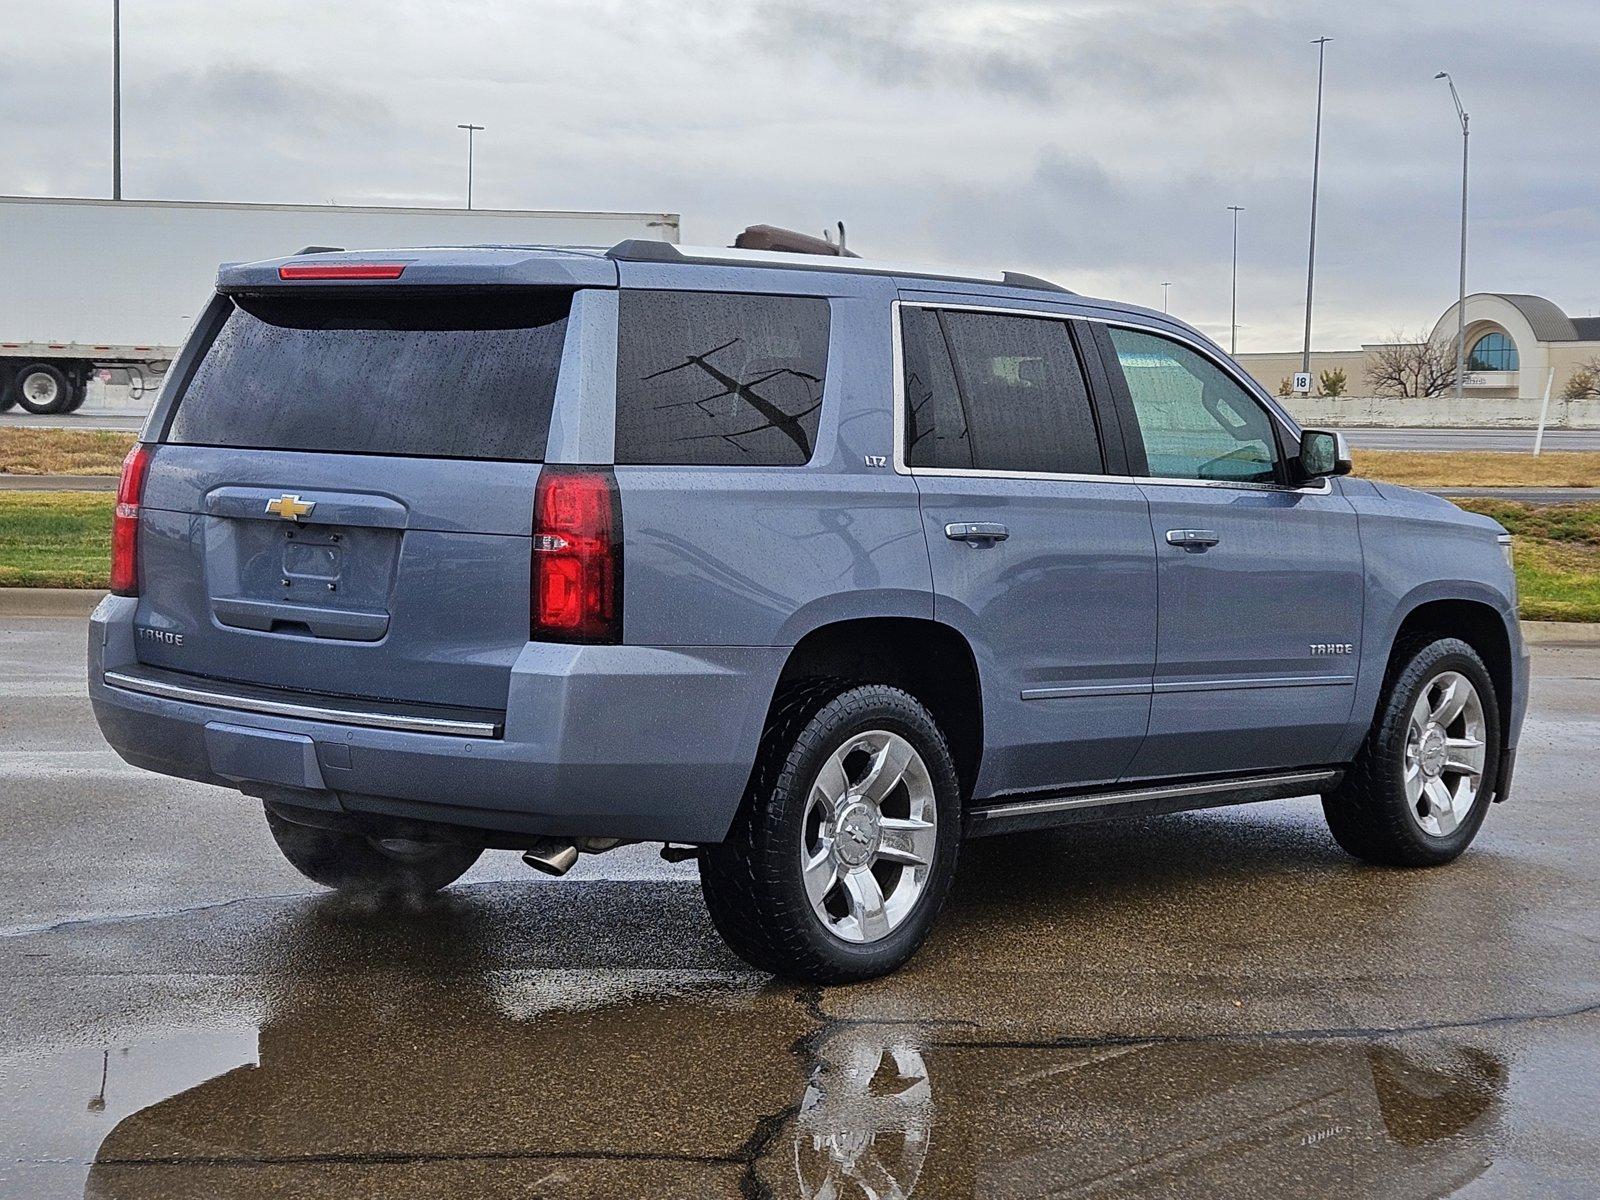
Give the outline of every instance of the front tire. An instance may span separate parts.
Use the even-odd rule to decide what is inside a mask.
[[[482,852],[479,847],[455,842],[373,838],[360,834],[304,825],[287,820],[267,807],[265,820],[283,856],[306,878],[338,892],[387,898],[422,895],[437,891],[454,882],[474,864]]]
[[[958,778],[946,738],[925,706],[900,689],[874,684],[843,688],[814,683],[788,690],[775,707],[745,802],[728,840],[700,854],[700,880],[713,923],[735,952],[756,967],[792,979],[823,985],[852,982],[887,974],[908,960],[924,940],[948,892],[959,848],[961,804]]]
[[[1474,839],[1490,803],[1500,750],[1500,716],[1492,679],[1477,651],[1460,639],[1423,637],[1397,648],[1372,730],[1339,789],[1323,798],[1324,813],[1336,841],[1353,856],[1375,863],[1398,866],[1432,866],[1455,860]]]

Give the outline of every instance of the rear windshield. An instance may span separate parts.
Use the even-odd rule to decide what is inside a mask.
[[[166,439],[173,443],[244,448],[532,461],[543,460],[572,293],[544,291],[509,295],[395,293],[238,296],[178,402]]]

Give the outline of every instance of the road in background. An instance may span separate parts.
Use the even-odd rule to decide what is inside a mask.
[[[964,848],[954,894],[928,946],[900,975],[849,989],[793,988],[743,966],[716,939],[689,865],[664,865],[647,846],[584,859],[570,878],[547,881],[506,853],[487,854],[464,884],[402,910],[378,910],[316,890],[278,857],[256,803],[226,791],[127,769],[98,737],[84,694],[82,621],[0,618],[0,1129],[0,1194],[21,1196],[514,1195],[1128,1195],[1596,1196],[1600,1180],[1600,882],[1593,846],[1600,768],[1600,650],[1538,650],[1515,791],[1461,862],[1431,871],[1361,867],[1334,846],[1312,799],[976,842]]]

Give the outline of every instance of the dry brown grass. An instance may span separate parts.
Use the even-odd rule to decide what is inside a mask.
[[[137,437],[134,433],[115,431],[40,429],[20,427],[0,428],[0,473],[24,475],[119,475],[122,460]]]
[[[1433,488],[1480,486],[1565,487],[1600,487],[1600,452],[1574,451],[1549,452],[1536,457],[1528,453],[1481,451],[1387,451],[1355,449],[1353,457],[1356,475],[1414,487]]]

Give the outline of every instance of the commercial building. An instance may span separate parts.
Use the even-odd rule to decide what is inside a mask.
[[[1550,299],[1527,294],[1480,292],[1465,299],[1465,340],[1468,350],[1464,395],[1470,399],[1504,399],[1541,400],[1549,384],[1552,396],[1560,397],[1573,376],[1591,362],[1600,364],[1600,317],[1571,317]],[[1324,370],[1343,370],[1347,378],[1346,393],[1355,397],[1374,393],[1368,368],[1382,345],[1376,342],[1355,350],[1312,352],[1310,365],[1315,378]],[[1281,392],[1301,365],[1300,352],[1238,354],[1237,359],[1268,391]],[[1453,304],[1438,318],[1429,337],[1452,348],[1457,327],[1457,305]]]

